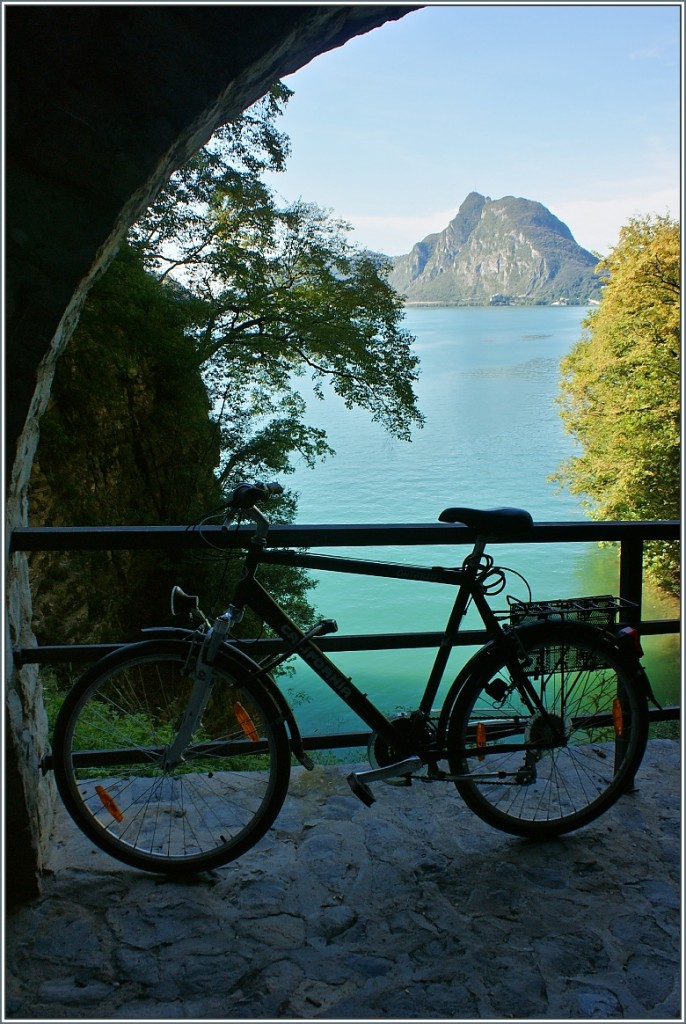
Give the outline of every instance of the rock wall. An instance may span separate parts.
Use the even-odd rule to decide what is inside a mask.
[[[124,234],[177,167],[208,139],[214,129],[258,99],[275,80],[297,69],[318,54],[415,9],[401,6],[309,5],[92,5],[13,5],[5,10],[6,102],[6,400],[7,533],[28,522],[27,487],[37,443],[40,419],[48,401],[56,362],[72,332],[90,286],[112,259]],[[51,822],[52,791],[50,777],[42,777],[39,766],[48,743],[39,682],[33,667],[15,668],[9,655],[6,660],[6,853],[8,902],[18,902],[35,894]],[[32,646],[30,594],[25,556],[7,553],[7,603],[6,647]]]

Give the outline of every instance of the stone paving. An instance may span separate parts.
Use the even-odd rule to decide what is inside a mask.
[[[651,741],[633,793],[624,797],[610,812],[581,831],[545,844],[515,839],[490,829],[467,810],[451,786],[418,784],[405,788],[375,785],[377,803],[367,809],[349,793],[344,766],[294,770],[289,796],[272,832],[241,860],[190,883],[169,882],[128,868],[89,846],[61,810],[54,835],[51,867],[41,897],[7,918],[5,1020],[67,1020],[444,1019],[682,1019],[680,968],[680,746],[672,740]]]

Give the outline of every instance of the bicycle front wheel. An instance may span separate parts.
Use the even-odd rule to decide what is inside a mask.
[[[180,748],[178,739],[185,718],[199,698],[196,682],[189,672],[190,644],[177,641],[150,641],[117,652],[85,673],[68,695],[56,721],[53,749],[55,776],[65,806],[81,830],[105,852],[136,868],[169,874],[196,872],[224,864],[242,854],[262,837],[276,817],[286,795],[290,771],[289,738],[268,692],[227,656],[219,656],[207,694],[202,695],[202,714]]]
[[[469,807],[488,824],[512,834],[541,839],[569,832],[594,820],[618,799],[639,767],[649,733],[647,701],[634,681],[635,672],[603,635],[571,623],[545,623],[521,634],[528,664],[511,666],[496,650],[458,696],[448,727],[447,740],[450,767],[457,789]]]

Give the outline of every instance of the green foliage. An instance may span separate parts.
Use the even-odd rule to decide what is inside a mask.
[[[564,463],[556,477],[576,493],[586,495],[588,507],[594,518],[617,520],[678,519],[680,508],[680,228],[668,217],[634,218],[621,232],[618,245],[598,266],[608,277],[601,304],[584,322],[585,334],[563,362],[559,402],[565,428],[580,443],[581,453]],[[648,566],[656,582],[674,592],[679,590],[679,556],[677,544],[652,545],[648,553]]]
[[[53,496],[54,522],[78,525],[157,524],[189,521],[219,497],[218,487],[208,496],[208,475],[219,459],[219,438],[211,420],[208,394],[196,371],[195,343],[187,334],[196,316],[196,302],[177,288],[163,285],[144,272],[136,255],[125,248],[91,291],[72,342],[59,367],[50,410],[42,422],[38,459]]]
[[[52,668],[45,666],[40,670],[44,707],[47,715],[49,732],[51,736],[63,699],[62,689],[67,688],[60,685],[60,680]],[[75,681],[78,674],[70,670],[63,674],[68,683],[71,678]]]
[[[418,370],[409,335],[401,329],[402,302],[386,282],[386,263],[348,244],[345,225],[305,202],[281,208],[259,176],[264,169],[283,170],[289,141],[273,124],[291,93],[279,84],[260,102],[222,130],[178,172],[130,234],[128,243],[89,295],[79,326],[58,368],[50,408],[45,417],[31,487],[31,515],[33,524],[69,525],[184,524],[222,508],[227,491],[242,479],[288,474],[295,453],[311,463],[331,452],[323,430],[307,422],[297,383],[309,374],[320,397],[328,382],[349,406],[361,404],[397,436],[408,437],[410,424],[421,422],[413,389]],[[137,638],[140,626],[168,623],[168,594],[174,582],[199,595],[208,615],[225,609],[239,564],[209,551],[204,557],[153,552],[96,553],[36,554],[32,559],[35,630],[41,643],[112,642]],[[260,578],[295,619],[307,627],[314,619],[306,573],[286,567],[264,566]],[[295,515],[295,496],[287,495],[270,505],[270,517],[289,522]],[[248,637],[262,628],[247,615],[241,627]]]
[[[315,383],[315,392],[322,398],[326,382],[351,406],[363,406],[394,435],[409,439],[411,425],[422,423],[413,388],[419,364],[411,349],[412,337],[402,329],[403,302],[386,280],[391,265],[385,259],[354,248],[344,236],[349,227],[317,207],[303,202],[281,207],[257,174],[266,167],[279,171],[285,158],[285,139],[276,133],[272,121],[288,97],[280,91],[263,111],[262,157],[247,163],[233,142],[243,129],[239,121],[226,128],[171,178],[169,185],[130,236],[147,266],[164,279],[173,277],[204,305],[194,330],[199,367],[209,391],[221,429],[222,479],[229,485],[251,472],[291,472],[291,456],[296,453],[311,464],[331,451],[322,430],[305,422],[305,405],[299,393],[298,379],[307,374]]]
[[[220,490],[213,472],[219,458],[219,442],[205,387],[195,371],[194,345],[186,330],[192,319],[192,301],[146,274],[136,256],[125,249],[91,292],[71,344],[58,365],[49,409],[41,423],[41,437],[31,483],[30,508],[32,522],[66,525],[174,524],[188,522],[220,501]],[[31,558],[35,629],[42,643],[109,642],[133,638],[140,627],[160,621],[177,568],[167,553],[146,552],[40,553]]]
[[[215,472],[220,462],[220,438],[204,383],[198,373],[196,343],[188,329],[195,321],[196,301],[170,282],[159,282],[142,268],[138,255],[125,249],[92,291],[73,340],[58,366],[50,408],[45,415],[31,483],[30,504],[32,523],[56,525],[174,525],[192,522],[223,506],[222,488]],[[115,552],[36,553],[31,559],[34,629],[42,643],[106,643],[136,639],[142,626],[171,624],[168,596],[175,582],[201,595],[205,611],[223,610],[236,578],[238,565],[215,553]],[[306,598],[311,586],[304,572],[267,566],[263,575],[294,616],[310,623],[315,612]],[[283,502],[278,518],[292,517],[293,500]],[[259,630],[259,624],[247,618],[246,631]],[[67,673],[55,671],[67,683]]]

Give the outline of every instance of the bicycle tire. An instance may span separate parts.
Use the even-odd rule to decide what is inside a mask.
[[[552,838],[586,825],[609,809],[627,788],[639,766],[647,743],[649,718],[646,697],[635,681],[636,670],[600,631],[567,622],[545,622],[519,632],[529,663],[526,672],[546,711],[529,712],[507,663],[513,658],[497,645],[480,669],[466,683],[458,695],[448,723],[447,740],[448,761],[456,787],[470,809],[488,824],[511,834],[538,839]]]
[[[84,834],[106,853],[136,868],[171,875],[195,873],[224,865],[252,847],[271,826],[285,800],[290,774],[290,751],[288,735],[269,692],[227,653],[221,652],[216,661],[211,695],[179,766],[165,769],[163,758],[178,729],[194,682],[186,668],[193,647],[186,641],[147,641],[117,651],[88,670],[72,688],[59,712],[54,731],[53,756],[57,786],[68,812]]]

